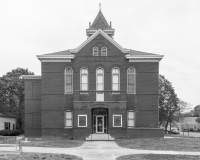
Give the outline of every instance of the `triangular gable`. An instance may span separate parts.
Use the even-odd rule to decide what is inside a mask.
[[[68,50],[72,53],[76,53],[78,52],[90,42],[98,35],[100,34],[104,37],[109,41],[121,51],[124,53],[128,53],[131,51],[127,49],[125,49],[121,46],[103,31],[100,29],[98,30],[85,41],[78,47],[75,49]]]

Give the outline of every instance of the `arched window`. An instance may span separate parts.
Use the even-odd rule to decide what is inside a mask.
[[[89,90],[88,89],[88,72],[87,68],[82,68],[80,74],[80,83],[81,81],[80,85],[80,87],[81,85],[80,90],[85,91]]]
[[[112,71],[112,90],[115,91],[119,91],[120,89],[120,72],[118,68],[113,68]]]
[[[107,48],[106,47],[102,47],[101,50],[101,56],[107,56]]]
[[[94,46],[96,47],[93,47],[93,56],[98,56],[98,47]]]
[[[65,94],[69,94],[73,93],[73,70],[70,68],[66,68],[65,71]]]
[[[136,76],[135,69],[133,68],[128,68],[127,73],[127,93],[134,94],[135,94],[136,90],[136,81],[135,78],[136,80]]]
[[[104,90],[104,70],[102,68],[98,68],[96,74],[96,90],[100,91]]]

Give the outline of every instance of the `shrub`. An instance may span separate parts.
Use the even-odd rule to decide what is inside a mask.
[[[194,131],[193,128],[190,128],[190,132],[193,132]]]
[[[5,136],[18,136],[20,133],[20,131],[18,130],[0,130],[0,135]]]

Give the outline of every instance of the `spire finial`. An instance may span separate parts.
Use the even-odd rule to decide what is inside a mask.
[[[99,3],[99,9],[101,12],[101,3]]]

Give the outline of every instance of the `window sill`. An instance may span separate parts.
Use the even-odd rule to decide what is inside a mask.
[[[87,91],[80,91],[80,94],[89,94],[89,92]]]
[[[112,94],[120,94],[120,92],[116,91],[117,92],[112,92]]]
[[[72,129],[74,127],[65,127],[65,129]]]

